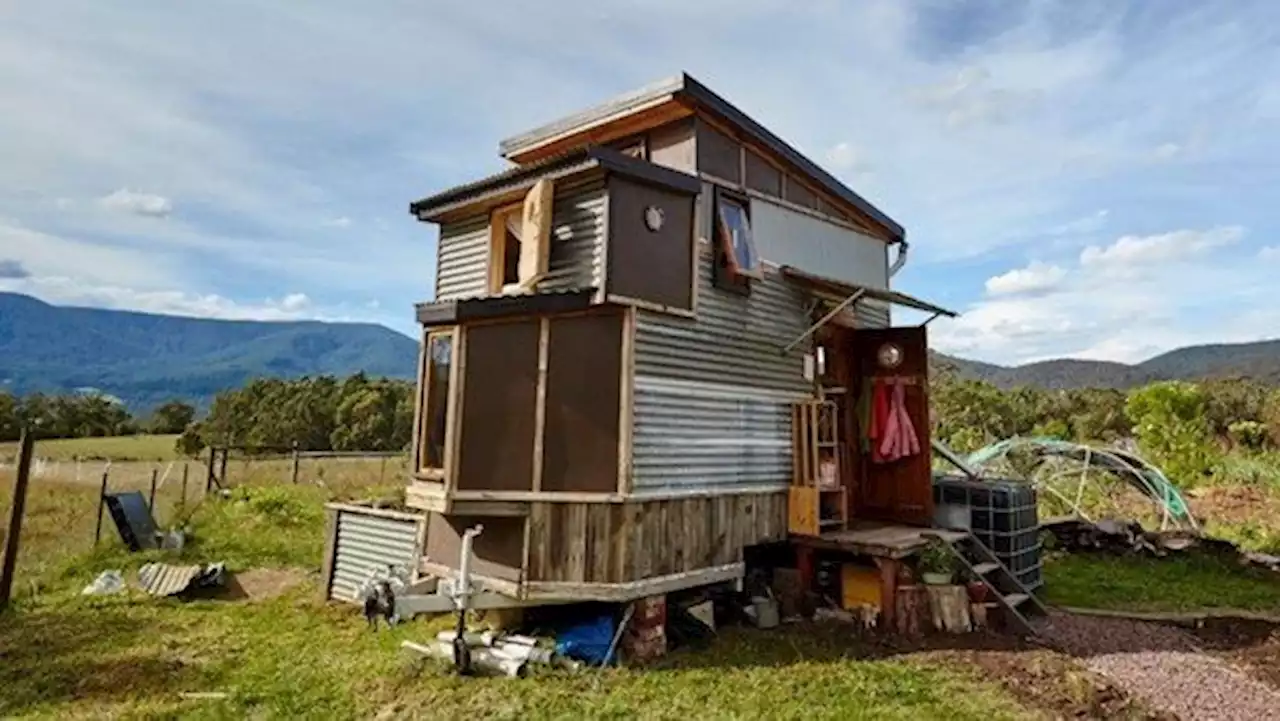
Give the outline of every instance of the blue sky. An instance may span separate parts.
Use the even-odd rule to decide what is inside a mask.
[[[273,3],[228,0],[190,3],[68,1],[6,4],[0,11],[0,289],[26,292],[53,302],[219,317],[369,320],[412,332],[412,303],[432,295],[435,231],[407,215],[410,200],[502,168],[498,140],[685,69],[824,165],[907,227],[913,251],[897,287],[962,310],[961,318],[931,325],[936,347],[1004,364],[1064,355],[1131,361],[1186,344],[1280,337],[1280,190],[1280,5],[1268,2],[1038,0],[1027,2],[700,0],[422,3],[409,1]]]

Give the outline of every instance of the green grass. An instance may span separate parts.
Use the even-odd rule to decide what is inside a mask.
[[[0,718],[364,718],[382,711],[405,715],[424,712],[439,718],[760,718],[1012,719],[1034,717],[998,685],[967,667],[884,656],[875,646],[857,642],[846,626],[837,631],[788,628],[767,632],[728,628],[708,650],[675,653],[649,669],[543,673],[531,679],[461,679],[400,649],[401,640],[429,641],[447,619],[420,619],[391,631],[369,632],[355,607],[325,605],[318,599],[319,563],[323,546],[322,503],[329,498],[376,494],[377,466],[367,466],[365,482],[331,473],[327,485],[254,485],[184,511],[174,498],[162,517],[188,523],[192,539],[176,561],[224,561],[232,572],[264,568],[290,569],[305,578],[303,585],[275,599],[182,601],[152,598],[134,590],[122,596],[86,597],[78,592],[104,569],[121,569],[129,579],[144,562],[172,558],[159,551],[131,554],[123,549],[109,521],[99,548],[91,548],[93,487],[83,484],[33,483],[14,608],[0,622]],[[183,692],[221,692],[224,699],[182,699]],[[75,538],[65,535],[73,517]]]
[[[1118,557],[1080,553],[1071,555],[1053,555],[1046,560],[1045,571],[1047,601],[1056,605],[1114,610],[1183,612],[1207,609],[1234,609],[1280,614],[1280,579],[1273,573],[1244,568],[1229,562],[1202,555],[1173,556],[1160,559],[1136,557]]]
[[[139,435],[114,437],[41,440],[36,443],[36,457],[53,460],[66,461],[78,458],[85,460],[138,461],[169,461],[178,458],[174,448],[177,435]],[[19,445],[15,442],[0,443],[0,458],[6,459],[16,457]]]

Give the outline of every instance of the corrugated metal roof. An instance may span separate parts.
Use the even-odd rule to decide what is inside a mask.
[[[599,146],[587,146],[538,162],[515,167],[479,180],[455,186],[410,204],[410,212],[422,220],[431,220],[446,212],[494,197],[518,191],[544,177],[559,178],[575,174],[598,167],[639,179],[695,194],[701,189],[700,181],[691,175],[626,155],[616,150]]]

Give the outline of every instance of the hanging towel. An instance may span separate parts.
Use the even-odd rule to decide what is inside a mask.
[[[890,379],[879,382],[881,391],[878,401],[883,404],[885,413],[880,437],[874,450],[873,459],[877,462],[891,462],[920,452],[919,440],[906,407],[905,397],[906,383],[901,379]]]

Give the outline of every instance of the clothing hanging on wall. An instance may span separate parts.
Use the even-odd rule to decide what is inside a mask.
[[[906,380],[900,377],[864,379],[859,409],[863,452],[869,452],[873,463],[887,463],[918,454],[921,450],[919,439],[906,407]]]

